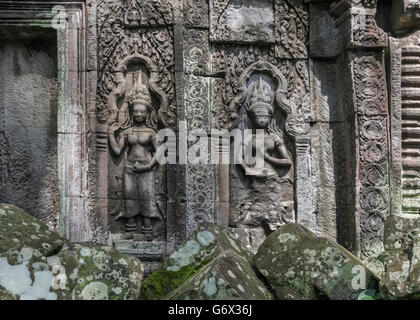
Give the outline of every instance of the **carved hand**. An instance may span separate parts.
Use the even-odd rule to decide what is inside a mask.
[[[120,129],[120,126],[116,123],[114,123],[108,127],[108,133],[111,134],[116,134],[114,133]]]

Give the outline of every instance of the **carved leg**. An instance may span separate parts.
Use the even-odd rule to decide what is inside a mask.
[[[153,230],[151,218],[145,217],[143,219],[143,223],[141,228],[141,232],[145,234],[145,238],[147,241],[151,241],[152,239],[152,232]]]
[[[137,225],[134,219],[135,218],[129,218],[125,224],[126,230],[128,232],[137,230],[136,229]]]

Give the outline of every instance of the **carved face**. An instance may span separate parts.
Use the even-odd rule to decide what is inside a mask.
[[[253,122],[255,126],[256,129],[263,129],[267,128],[267,127],[270,122],[271,116],[267,114],[254,114],[252,118],[253,118]]]
[[[132,112],[134,122],[139,123],[143,123],[146,121],[148,113],[148,108],[143,104],[136,103],[133,107]]]

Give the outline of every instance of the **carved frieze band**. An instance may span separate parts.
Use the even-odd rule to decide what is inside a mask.
[[[359,176],[360,226],[360,235],[361,253],[363,258],[383,250],[383,233],[384,221],[389,212],[388,162],[387,117],[387,98],[384,68],[380,60],[374,56],[362,56],[354,59],[353,64],[355,97],[357,117],[359,129]]]

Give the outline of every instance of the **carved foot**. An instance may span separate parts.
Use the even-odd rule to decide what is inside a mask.
[[[126,230],[128,232],[137,230],[136,229],[137,225],[135,221],[133,220],[135,219],[130,218],[125,224]]]

